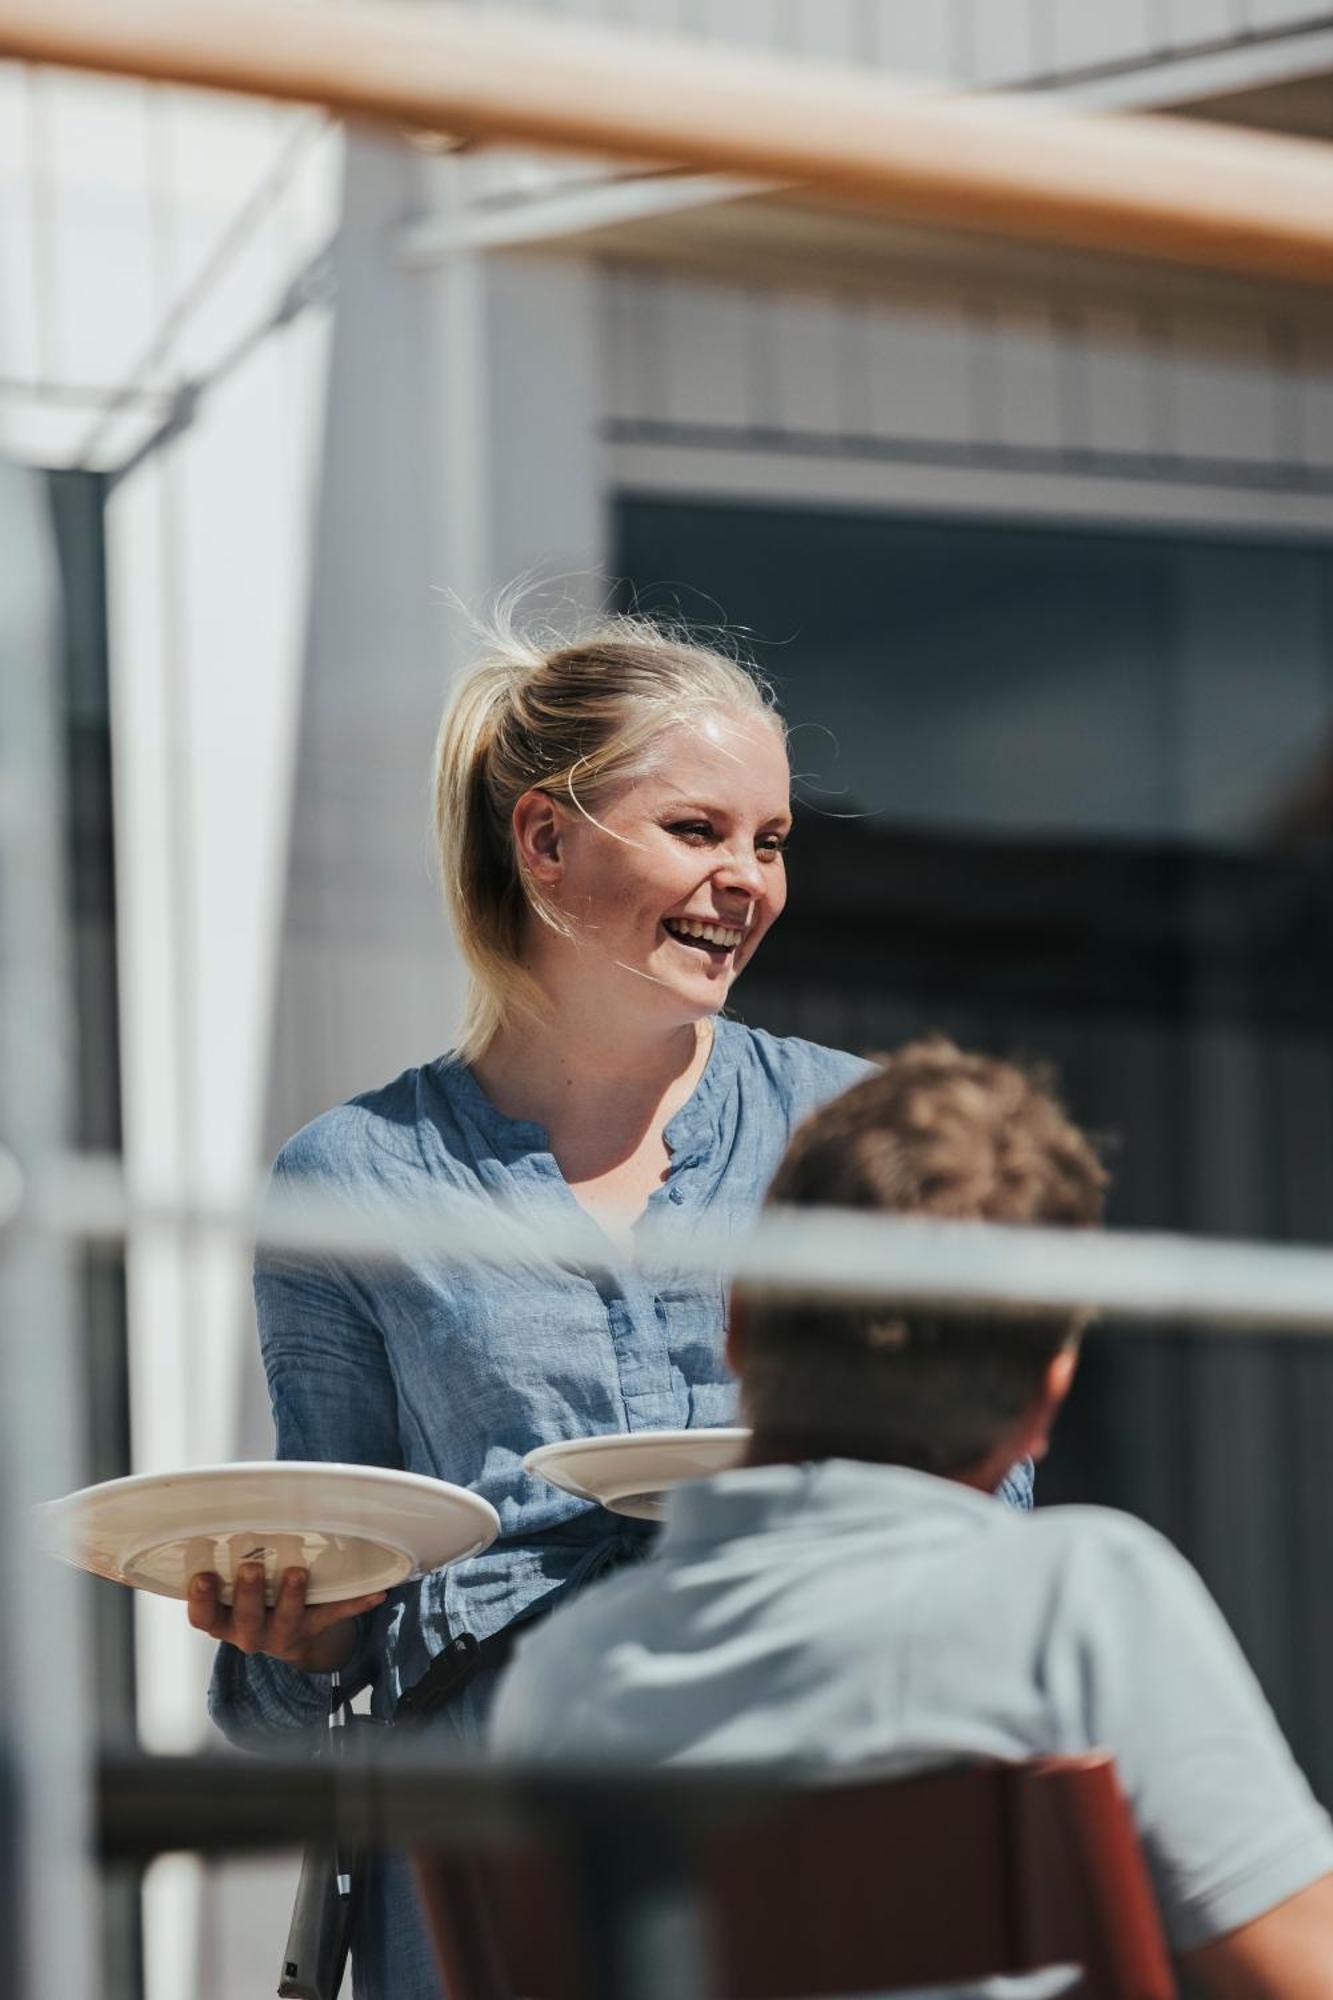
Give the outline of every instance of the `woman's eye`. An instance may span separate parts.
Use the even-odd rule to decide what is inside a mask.
[[[667,830],[674,836],[695,845],[716,844],[722,837],[712,823],[705,821],[683,821],[669,824]],[[755,850],[760,858],[767,861],[780,856],[786,847],[788,838],[786,834],[774,833],[760,836],[755,842]]]

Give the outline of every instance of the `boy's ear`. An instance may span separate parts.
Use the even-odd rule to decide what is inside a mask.
[[[1043,1385],[1030,1413],[1030,1434],[1022,1449],[1024,1454],[1038,1460],[1044,1456],[1048,1448],[1051,1430],[1072,1384],[1079,1358],[1079,1342],[1073,1339],[1055,1354],[1048,1365]]]
[[[1048,1393],[1057,1410],[1069,1393],[1077,1368],[1080,1355],[1080,1346],[1078,1340],[1071,1340],[1057,1352],[1050,1363],[1047,1376]]]
[[[747,1342],[747,1316],[743,1297],[738,1288],[733,1288],[730,1296],[725,1341],[725,1359],[732,1373],[739,1376],[743,1371]]]

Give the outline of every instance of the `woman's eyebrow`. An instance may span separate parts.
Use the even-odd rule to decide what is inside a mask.
[[[658,810],[664,814],[695,814],[702,817],[727,818],[734,816],[735,808],[720,804],[708,804],[698,799],[668,799],[659,806]],[[790,808],[783,808],[767,817],[761,824],[783,824],[790,827],[793,816]]]

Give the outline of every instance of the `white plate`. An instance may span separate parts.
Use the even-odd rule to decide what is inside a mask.
[[[263,1561],[269,1603],[287,1566],[309,1569],[308,1601],[316,1604],[366,1595],[475,1554],[488,1546],[499,1531],[499,1518],[491,1504],[465,1488],[409,1472],[348,1464],[285,1461],[236,1464],[117,1479],[81,1490],[40,1509],[45,1541],[52,1553],[99,1576],[168,1597],[185,1598],[191,1574],[210,1569],[222,1578],[222,1600],[229,1603],[234,1571],[241,1561]]]
[[[526,1454],[523,1467],[576,1497],[595,1501],[614,1512],[647,1520],[661,1520],[665,1495],[680,1484],[712,1476],[739,1463],[751,1433],[742,1427],[605,1434],[548,1444]]]

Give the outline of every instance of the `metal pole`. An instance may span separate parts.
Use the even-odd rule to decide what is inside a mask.
[[[58,592],[48,495],[39,475],[0,462],[0,824],[0,1230],[0,1320],[6,1357],[6,1388],[0,1403],[0,1600],[5,1606],[6,1641],[0,1649],[0,1990],[15,2000],[94,2000],[98,1989],[92,1876],[87,1862],[92,1742],[87,1678],[90,1662],[81,1581],[38,1553],[31,1530],[33,1505],[80,1483],[83,1433],[75,1304],[67,1243],[28,1226],[21,1201],[25,1180],[66,1143],[73,1062],[61,719]]]

